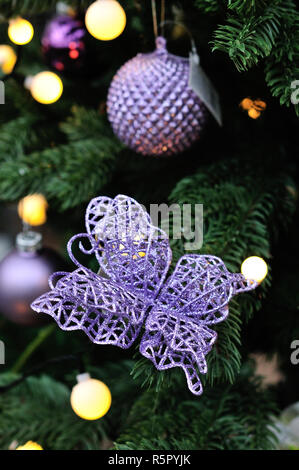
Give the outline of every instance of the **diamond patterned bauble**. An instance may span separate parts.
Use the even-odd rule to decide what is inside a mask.
[[[81,20],[68,15],[57,15],[47,23],[42,39],[42,47],[44,56],[47,63],[59,72],[80,72],[86,65],[87,60],[86,41],[86,35],[87,33],[84,24]]]
[[[183,152],[199,139],[207,121],[208,112],[205,106],[198,96],[189,86],[189,80],[190,66],[189,59],[176,56],[168,52],[166,48],[166,40],[159,36],[156,41],[156,49],[153,53],[139,54],[122,66],[113,79],[108,94],[108,116],[114,132],[125,144],[138,153],[145,155],[171,155]]]

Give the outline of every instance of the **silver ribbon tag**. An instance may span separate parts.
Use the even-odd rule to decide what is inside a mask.
[[[222,126],[222,115],[219,96],[216,90],[208,77],[200,65],[199,57],[195,50],[190,51],[190,68],[189,85],[192,89],[198,96],[203,102],[208,109],[216,120],[219,125]]]

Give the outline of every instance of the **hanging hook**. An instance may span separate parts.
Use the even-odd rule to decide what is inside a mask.
[[[151,0],[152,11],[153,19],[153,25],[155,38],[159,37],[158,36],[158,28],[157,15],[156,2],[155,0]]]

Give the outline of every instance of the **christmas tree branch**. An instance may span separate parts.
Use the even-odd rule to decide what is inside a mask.
[[[88,422],[78,418],[73,411],[70,405],[70,389],[64,384],[46,375],[39,377],[29,377],[17,387],[12,389],[7,393],[0,394],[0,443],[1,449],[8,449],[11,443],[16,440],[20,443],[28,442],[28,438],[41,444],[44,449],[58,450],[85,449],[83,450],[95,449],[99,450],[102,441],[106,436],[104,421]],[[1,374],[0,379],[1,387],[10,382],[17,376]]]
[[[8,18],[19,15],[34,15],[32,14],[47,12],[47,11],[55,9],[56,3],[57,5],[57,0],[43,0],[42,2],[38,0],[0,0],[0,10],[2,15],[6,18]]]
[[[37,335],[32,342],[31,341],[13,366],[11,370],[11,372],[15,373],[19,373],[29,359],[34,353],[37,349],[55,330],[55,325],[50,325],[46,327],[39,331]],[[0,391],[1,393],[1,388]]]
[[[280,30],[280,16],[277,7],[270,7],[260,16],[252,16],[248,18],[243,18],[229,17],[226,24],[218,27],[214,34],[214,39],[212,43],[214,51],[218,50],[227,53],[239,71],[244,71],[257,64],[261,58],[267,57],[270,53]]]
[[[299,12],[293,0],[277,0],[273,1],[265,0],[260,1],[252,0],[229,0],[224,2],[196,0],[195,5],[207,14],[217,13],[224,18],[225,23],[217,27],[214,33],[214,38],[212,42],[212,50],[226,52],[239,71],[245,71],[258,64],[261,60],[265,58],[265,79],[273,96],[279,98],[281,104],[286,106],[295,105],[295,111],[299,116],[298,103],[292,103],[291,96],[293,91],[291,84],[298,78],[299,68],[299,53],[298,36]]]
[[[41,192],[64,210],[88,201],[101,191],[101,188],[109,182],[117,154],[123,148],[118,140],[114,138],[110,129],[96,111],[75,107],[72,116],[66,122],[61,124],[61,129],[69,143],[57,145],[27,154],[29,148],[33,149],[42,146],[43,138],[43,133],[39,128],[40,122],[30,115],[18,118],[3,125],[0,131],[0,146],[2,161],[2,166],[0,176],[0,199],[5,200],[15,200],[29,193]],[[16,132],[21,138],[15,139]],[[48,138],[51,131],[47,130]]]
[[[269,57],[265,64],[265,75],[266,81],[271,91],[272,95],[279,98],[281,104],[288,106],[294,105],[295,111],[299,117],[299,104],[294,101],[292,102],[291,96],[294,91],[292,84],[299,78],[299,13],[292,10],[292,4],[290,4],[290,15],[285,15],[282,26],[282,32]]]
[[[234,385],[216,387],[212,389],[207,389],[201,399],[191,399],[183,385],[174,382],[170,389],[161,390],[158,395],[154,390],[148,390],[137,400],[132,409],[125,427],[116,443],[116,450],[150,450],[161,449],[170,450],[215,449],[219,450],[272,449],[276,440],[272,429],[270,429],[271,415],[276,409],[269,393],[261,389],[259,379],[253,375],[252,366],[247,365],[242,368],[241,374]],[[175,420],[173,420],[173,410],[175,410]]]

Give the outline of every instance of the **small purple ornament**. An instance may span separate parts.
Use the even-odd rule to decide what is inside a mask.
[[[21,234],[17,237],[17,248],[7,255],[0,263],[0,313],[13,322],[21,325],[34,326],[43,325],[46,321],[31,310],[30,305],[35,298],[48,290],[48,279],[51,274],[58,269],[63,268],[66,264],[58,254],[49,248],[43,248],[40,246],[41,236],[33,232]]]
[[[206,357],[218,337],[211,327],[224,320],[229,314],[228,303],[234,295],[257,288],[256,281],[245,280],[243,274],[231,274],[218,257],[201,255],[186,255],[180,259],[172,275],[166,278],[170,266],[172,254],[166,233],[152,225],[150,217],[140,204],[128,197],[120,195],[113,199],[102,197],[91,200],[86,213],[86,233],[73,236],[68,245],[68,252],[77,269],[73,273],[59,272],[50,277],[51,291],[34,301],[32,307],[35,311],[51,315],[63,330],[83,330],[95,344],[108,344],[127,349],[135,342],[143,327],[145,328],[140,345],[140,353],[152,361],[158,370],[180,367],[184,370],[190,391],[198,396],[203,392],[199,374],[207,372]],[[80,264],[72,254],[72,244],[79,239],[86,239],[91,245],[90,250],[84,247],[81,240],[79,246],[83,253],[96,255],[101,270],[96,274]]]
[[[122,142],[138,153],[145,155],[167,156],[183,152],[201,137],[208,115],[206,107],[197,95],[189,86],[189,78],[190,68],[189,59],[176,56],[168,52],[166,48],[166,40],[160,36],[156,41],[157,48],[154,52],[146,54],[139,54],[122,66],[113,79],[109,90],[107,104],[108,116],[114,132]]]
[[[57,15],[47,23],[42,39],[42,48],[44,56],[48,64],[59,72],[72,72],[79,71],[86,66],[87,59],[86,44],[86,30],[84,24],[80,19],[67,15]]]

